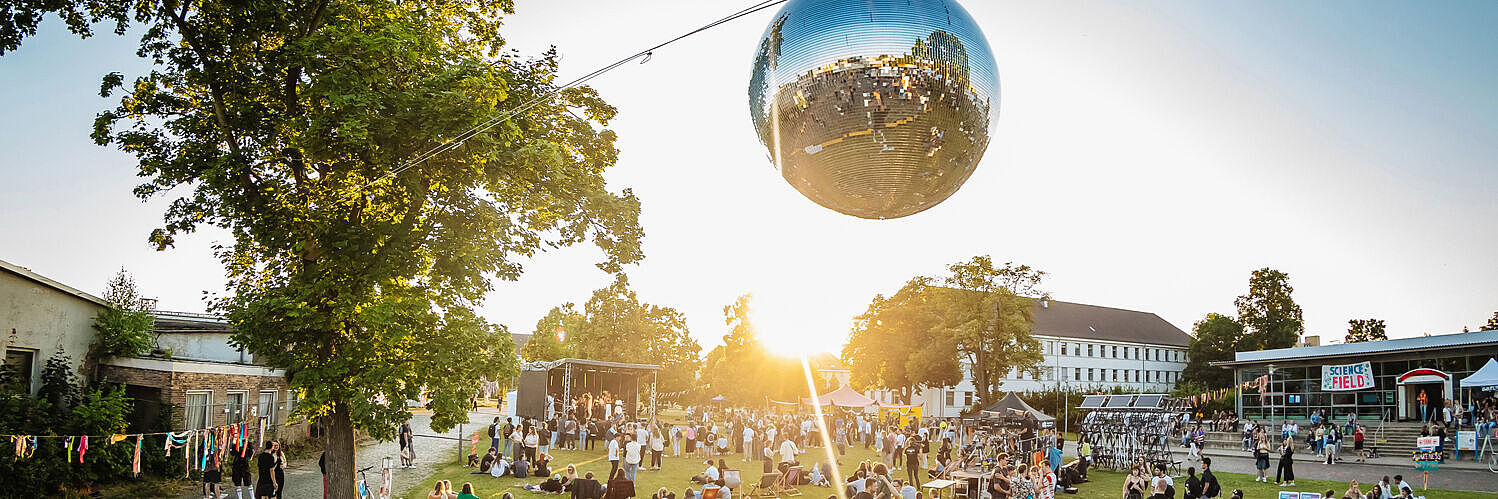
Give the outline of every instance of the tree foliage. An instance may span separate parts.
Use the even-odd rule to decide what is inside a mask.
[[[548,311],[547,315],[539,320],[529,339],[519,352],[521,359],[526,362],[541,361],[550,361],[577,355],[572,347],[576,342],[567,342],[565,337],[579,332],[586,319],[583,315],[575,310],[574,304],[566,303]]]
[[[1293,288],[1288,284],[1289,275],[1266,267],[1252,272],[1248,293],[1237,298],[1235,302],[1238,312],[1237,320],[1245,326],[1246,334],[1238,346],[1239,350],[1251,351],[1294,347],[1304,330],[1302,311],[1292,298]]]
[[[514,279],[522,272],[521,260],[545,249],[591,241],[606,254],[599,266],[612,273],[641,257],[637,199],[627,190],[617,195],[606,188],[602,172],[617,161],[613,132],[603,128],[616,114],[591,88],[571,88],[472,137],[463,133],[554,89],[559,61],[555,49],[533,59],[505,49],[499,30],[502,18],[514,10],[511,0],[437,0],[345,2],[314,0],[160,2],[55,0],[8,5],[0,19],[0,48],[13,49],[48,12],[61,15],[73,31],[84,35],[98,22],[141,34],[138,54],[156,65],[128,85],[122,74],[105,75],[101,94],[123,93],[117,106],[98,115],[93,139],[135,155],[144,181],[135,191],[140,198],[172,197],[162,225],[149,238],[159,249],[171,246],[175,237],[207,225],[226,228],[233,241],[215,249],[226,269],[229,295],[213,303],[235,328],[234,341],[270,366],[288,369],[290,385],[304,394],[295,416],[328,415],[330,497],[352,497],[354,426],[386,439],[408,414],[404,401],[425,392],[432,402],[434,427],[441,430],[467,419],[462,407],[481,379],[504,380],[517,371],[508,333],[474,314],[493,278]],[[445,144],[449,150],[428,157],[421,154]]]
[[[724,344],[714,347],[706,356],[699,381],[707,387],[709,396],[723,395],[733,405],[763,406],[766,398],[782,401],[796,401],[810,395],[801,360],[773,353],[760,342],[753,320],[752,295],[740,295],[732,304],[724,306],[724,321],[727,331],[722,338]]]
[[[661,370],[657,374],[658,392],[679,392],[691,388],[699,368],[701,347],[691,336],[683,315],[673,308],[642,303],[634,290],[630,288],[627,276],[620,274],[609,286],[596,290],[585,304],[581,313],[572,312],[569,304],[553,311],[558,313],[555,323],[569,328],[565,344],[559,346],[566,354],[588,359],[661,365]]]
[[[865,313],[855,318],[848,342],[843,346],[842,357],[851,369],[851,384],[859,389],[885,389],[893,391],[900,403],[909,403],[918,389],[956,385],[963,379],[956,344],[950,340],[937,307],[931,302],[930,278],[916,277],[888,298],[877,294]]]
[[[153,336],[154,318],[138,290],[134,279],[123,268],[108,282],[102,297],[110,305],[93,319],[92,327],[98,333],[92,346],[91,363],[99,358],[110,356],[140,356],[149,353],[155,344]]]
[[[1009,262],[997,267],[989,256],[976,256],[969,260],[948,265],[947,274],[938,278],[917,276],[890,297],[876,296],[865,313],[855,318],[852,334],[842,353],[844,362],[850,366],[854,388],[881,388],[894,390],[906,402],[918,388],[950,386],[961,381],[963,366],[957,361],[965,360],[978,392],[980,405],[996,401],[1005,374],[1014,369],[1035,373],[1043,357],[1039,343],[1031,335],[1035,299],[1047,297],[1038,289],[1045,272]]]
[[[1495,311],[1492,317],[1488,319],[1485,325],[1478,329],[1481,331],[1498,330],[1498,311]]]
[[[1197,386],[1209,389],[1217,389],[1234,385],[1231,369],[1212,366],[1211,362],[1232,361],[1239,344],[1244,338],[1244,326],[1232,317],[1216,313],[1208,313],[1205,318],[1195,323],[1193,327],[1193,338],[1189,347],[1188,363],[1182,374],[1182,386]]]
[[[952,332],[958,349],[969,363],[980,406],[997,402],[1004,374],[1012,370],[1030,371],[1032,375],[1038,374],[1037,366],[1043,359],[1040,343],[1031,336],[1035,302],[1050,297],[1038,288],[1046,273],[1026,265],[1019,265],[1009,262],[997,267],[988,255],[948,265],[948,274],[943,280],[949,289],[937,291],[937,299],[946,328]]]
[[[1385,324],[1383,320],[1377,319],[1353,319],[1349,321],[1349,328],[1344,340],[1345,343],[1351,343],[1386,340],[1388,339],[1385,328]]]

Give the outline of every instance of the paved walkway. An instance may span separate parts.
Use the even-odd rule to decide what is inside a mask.
[[[440,463],[438,459],[450,459],[459,442],[447,439],[431,438],[422,438],[421,435],[438,435],[460,438],[459,427],[455,427],[444,433],[435,432],[430,428],[431,416],[427,414],[415,414],[411,422],[413,431],[418,437],[414,439],[416,454],[416,469],[392,469],[394,496],[398,496],[413,487],[425,486],[424,480],[432,474]],[[283,498],[314,499],[322,497],[322,479],[317,463],[317,457],[287,463],[286,480]],[[356,470],[371,465],[376,467],[365,473],[373,489],[377,491],[380,466],[384,457],[392,457],[392,465],[399,466],[398,445],[395,441],[382,442],[370,440],[360,443],[356,449]],[[482,408],[477,412],[468,413],[470,424],[461,426],[463,434],[486,427],[498,413],[496,408]],[[229,483],[224,482],[225,498],[238,499]],[[183,495],[183,499],[201,499],[201,488]],[[487,449],[488,441],[480,442],[480,450]],[[464,447],[469,446],[465,440]]]

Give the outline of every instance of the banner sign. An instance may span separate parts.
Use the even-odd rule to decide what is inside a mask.
[[[1375,382],[1371,367],[1371,362],[1361,362],[1361,363],[1341,365],[1322,365],[1322,391],[1349,391],[1375,388]]]
[[[1417,437],[1417,447],[1423,451],[1434,451],[1440,443],[1440,437],[1431,436],[1427,437]]]

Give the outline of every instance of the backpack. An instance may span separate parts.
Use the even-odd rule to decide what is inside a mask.
[[[491,439],[496,438],[497,424],[491,424],[488,428],[488,435]]]

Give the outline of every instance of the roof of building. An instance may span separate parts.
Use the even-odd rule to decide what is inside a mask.
[[[534,334],[531,333],[510,333],[517,352],[524,348]]]
[[[1401,352],[1464,348],[1493,345],[1498,346],[1498,330],[1483,331],[1364,342],[1243,352],[1237,352],[1233,361],[1213,363],[1215,365],[1230,366],[1258,364],[1276,361],[1393,354]]]
[[[110,304],[101,298],[63,284],[35,273],[24,267],[0,260],[0,270],[8,271],[21,277],[56,290],[105,307]]]
[[[559,368],[569,364],[584,367],[626,370],[659,370],[660,366],[652,364],[637,364],[586,359],[567,358],[550,361],[539,361],[523,363],[521,367],[522,371],[547,371]]]
[[[165,311],[156,311],[152,312],[154,319],[154,333],[232,333],[232,328],[225,318],[219,315],[209,314]]]
[[[1035,300],[1033,334],[1049,336],[1185,347],[1189,345],[1192,339],[1190,335],[1153,313],[1054,300]]]

